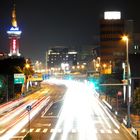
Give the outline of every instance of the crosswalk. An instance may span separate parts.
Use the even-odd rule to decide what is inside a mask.
[[[59,129],[51,128],[52,129],[46,128],[30,128],[30,133],[55,133],[53,132],[58,133],[63,133],[64,130],[60,128]],[[93,130],[93,133],[110,134],[114,134],[112,133],[119,134],[119,130],[117,129],[100,129],[96,130]],[[77,129],[73,128],[68,132],[71,133],[78,133],[81,132]],[[27,129],[24,129],[19,132],[21,133],[26,133],[27,131]]]

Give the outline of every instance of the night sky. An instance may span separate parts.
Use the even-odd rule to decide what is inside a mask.
[[[140,32],[140,4],[139,0],[79,0],[16,0],[16,6],[17,22],[19,27],[23,32],[21,36],[20,43],[20,52],[23,56],[31,58],[33,60],[39,60],[45,62],[45,53],[48,47],[53,46],[67,46],[69,47],[85,45],[92,45],[96,44],[96,38],[99,34],[99,19],[102,17],[105,10],[118,10],[122,12],[122,17],[134,20],[134,28],[135,32]],[[9,50],[8,37],[6,32],[11,26],[11,18],[12,4],[12,0],[0,0],[0,52],[8,52],[9,54]]]

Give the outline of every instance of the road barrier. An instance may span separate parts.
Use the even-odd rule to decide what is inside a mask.
[[[106,101],[103,99],[102,98],[103,103],[111,110],[112,110],[112,106]]]

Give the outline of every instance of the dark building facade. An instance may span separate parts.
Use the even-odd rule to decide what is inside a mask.
[[[126,59],[126,42],[124,41],[122,41],[122,36],[125,35],[123,34],[128,35],[129,41],[129,53],[130,53],[133,40],[132,38],[133,30],[133,21],[131,20],[125,20],[120,18],[116,18],[112,17],[106,19],[105,16],[103,20],[102,18],[100,21],[100,51],[101,63],[104,64],[111,64],[113,69],[116,69],[116,67],[121,67],[123,61],[124,62]]]

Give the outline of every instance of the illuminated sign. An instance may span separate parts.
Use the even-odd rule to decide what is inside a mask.
[[[17,27],[11,27],[10,31],[19,31],[19,28]]]
[[[14,74],[14,84],[24,84],[25,79],[25,75],[21,73],[17,74]]]
[[[43,75],[40,73],[35,73],[35,74],[31,76],[30,81],[35,82],[44,80],[43,79]]]
[[[109,20],[117,19],[121,19],[121,12],[117,11],[108,11],[104,12],[104,19]]]
[[[22,33],[19,29],[18,27],[11,27],[9,31],[6,32],[9,34],[15,34],[20,35]]]
[[[16,39],[13,39],[12,46],[12,52],[15,53],[16,53]]]

